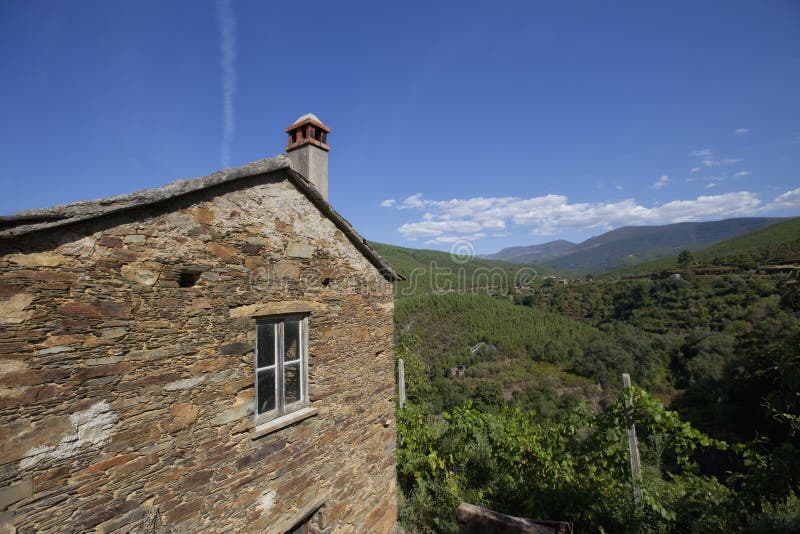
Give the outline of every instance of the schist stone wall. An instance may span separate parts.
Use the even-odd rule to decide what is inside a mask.
[[[0,242],[0,464],[0,532],[67,531],[277,531],[324,502],[312,521],[312,532],[388,532],[396,521],[394,394],[391,286],[360,252],[281,172],[246,178],[148,207]],[[299,309],[309,310],[309,392],[316,415],[258,438],[253,422],[255,316]]]

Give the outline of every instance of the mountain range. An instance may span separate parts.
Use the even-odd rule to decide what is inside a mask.
[[[578,274],[599,273],[675,255],[682,250],[695,250],[781,222],[785,218],[734,218],[717,221],[678,223],[660,226],[627,226],[610,231],[577,244],[562,239],[538,245],[510,247],[493,254],[482,256],[487,259],[500,260],[515,263],[535,263],[560,270],[567,270]]]

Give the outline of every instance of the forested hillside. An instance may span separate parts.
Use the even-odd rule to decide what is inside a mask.
[[[496,253],[484,256],[488,259],[507,261],[518,263],[535,263],[540,262],[569,253],[579,245],[565,240],[555,240],[543,244],[527,246],[508,247]]]
[[[547,260],[543,263],[552,268],[570,270],[581,274],[592,273],[596,274],[619,268],[674,255],[684,249],[694,250],[777,223],[781,219],[767,218],[735,218],[718,221],[678,223],[660,226],[623,227],[592,238],[581,243],[568,254]]]
[[[793,218],[766,227],[751,233],[730,239],[700,250],[691,252],[690,257],[695,270],[713,266],[722,267],[729,267],[732,271],[752,269],[758,266],[764,267],[770,265],[789,263],[800,264],[800,218]],[[665,271],[679,269],[678,255],[605,273],[603,278],[649,275]]]
[[[500,295],[430,295],[396,300],[395,317],[399,356],[405,360],[410,405],[398,415],[399,477],[404,497],[402,521],[418,532],[454,532],[454,507],[464,500],[512,515],[574,521],[579,532],[755,532],[800,530],[800,296],[800,273],[765,269],[770,262],[792,260],[797,249],[797,218],[673,261],[673,270],[656,269],[632,279],[575,280],[562,284],[550,279]],[[622,397],[633,396],[643,463],[644,504],[633,502]],[[623,390],[620,378],[621,372],[632,374],[634,390]],[[727,269],[704,272],[709,265]]]
[[[457,291],[488,289],[495,291],[507,291],[519,285],[528,285],[538,277],[544,275],[568,277],[572,274],[534,264],[522,264],[491,260],[473,257],[458,257],[446,252],[431,250],[413,249],[379,243],[371,241],[371,246],[407,279],[395,284],[395,294],[399,296],[421,295],[433,292],[443,293]]]

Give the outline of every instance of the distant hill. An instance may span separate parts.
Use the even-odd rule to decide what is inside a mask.
[[[800,217],[777,222],[752,232],[726,240],[705,248],[693,251],[692,254],[696,262],[709,265],[739,265],[753,262],[761,264],[800,263]],[[640,275],[654,273],[665,270],[673,270],[678,268],[676,255],[620,269],[606,273],[604,277]]]
[[[481,256],[487,259],[507,261],[518,263],[536,263],[567,254],[574,250],[579,245],[565,240],[556,240],[547,243],[536,245],[511,247],[503,249],[497,253]]]
[[[503,287],[510,289],[514,287],[517,281],[531,282],[534,277],[545,275],[553,275],[563,277],[572,277],[568,273],[534,264],[513,263],[479,258],[473,258],[463,262],[446,252],[431,250],[408,248],[374,242],[370,242],[380,255],[390,263],[406,280],[395,283],[397,296],[419,295],[437,291],[446,292],[477,289],[490,287],[497,290]]]
[[[679,223],[661,226],[630,226],[617,229],[589,239],[573,247],[560,255],[540,260],[541,264],[555,269],[566,270],[581,274],[592,273],[596,274],[675,255],[682,250],[697,250],[722,241],[754,231],[785,220],[781,218],[735,218],[718,221]],[[523,256],[514,256],[508,261],[516,261],[514,258]],[[549,243],[537,247],[546,247]],[[527,247],[516,247],[522,249]]]

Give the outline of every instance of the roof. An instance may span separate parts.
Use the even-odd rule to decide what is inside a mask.
[[[174,181],[160,188],[142,190],[133,193],[106,198],[72,203],[48,208],[20,211],[11,216],[5,217],[0,216],[0,242],[7,241],[36,232],[52,229],[99,218],[145,206],[159,204],[191,193],[254,176],[279,171],[285,173],[292,182],[348,239],[362,254],[389,281],[404,280],[368,243],[322,196],[308,179],[292,168],[289,158],[280,154],[274,157],[260,160],[238,167],[218,171],[208,176]]]

